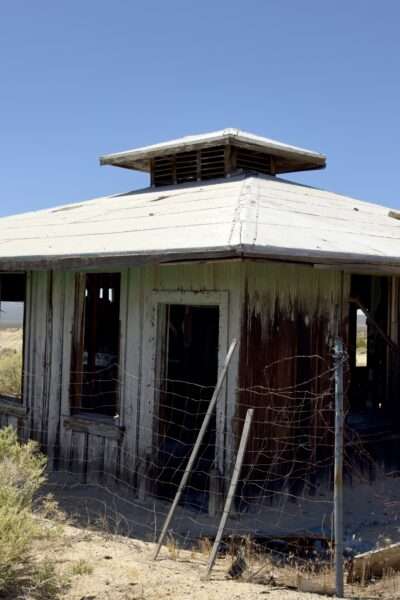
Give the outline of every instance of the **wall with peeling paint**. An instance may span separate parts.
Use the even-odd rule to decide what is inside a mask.
[[[100,478],[109,482],[121,479],[135,485],[137,476],[145,469],[152,446],[152,417],[157,399],[157,386],[154,380],[154,363],[157,351],[157,304],[160,293],[173,302],[186,302],[190,294],[190,302],[197,303],[224,299],[224,330],[220,340],[219,363],[223,361],[231,338],[240,336],[240,326],[242,297],[242,263],[235,260],[224,262],[136,267],[121,270],[121,297],[120,314],[121,328],[120,351],[120,399],[118,420],[111,421],[99,416],[89,421],[70,413],[70,378],[76,285],[74,272],[31,272],[28,277],[26,308],[25,370],[23,403],[15,406],[0,399],[0,426],[11,424],[18,428],[22,436],[35,438],[48,453],[50,465],[57,469],[71,471],[83,481],[94,482]],[[232,423],[237,385],[238,357],[237,353],[232,362],[225,390],[220,399],[220,439],[234,440],[227,423]],[[223,454],[221,468],[225,459]]]
[[[268,482],[269,489],[273,491],[285,484],[293,491],[298,485],[303,485],[310,471],[317,471],[326,461],[326,448],[330,442],[326,436],[327,426],[333,417],[331,392],[332,342],[337,328],[345,333],[342,321],[343,299],[348,297],[349,277],[335,271],[319,270],[309,266],[273,263],[247,262],[245,268],[239,383],[241,390],[235,429],[239,433],[246,408],[250,406],[256,409],[250,442],[248,446],[246,463],[256,465],[252,471],[252,479]],[[290,482],[286,481],[290,472]]]
[[[172,302],[220,302],[224,321],[219,350],[220,367],[230,341],[236,336],[240,341],[240,351],[236,352],[230,368],[226,388],[219,401],[218,418],[219,438],[223,447],[217,461],[220,470],[228,469],[231,464],[246,406],[256,406],[256,412],[249,452],[263,477],[271,459],[279,455],[284,457],[275,474],[282,475],[293,453],[291,448],[282,449],[281,441],[293,437],[293,425],[281,409],[286,405],[291,415],[295,414],[298,397],[290,393],[277,395],[266,394],[265,388],[305,390],[312,399],[305,412],[303,405],[298,418],[304,426],[301,435],[314,436],[306,451],[307,459],[317,460],[320,416],[325,417],[327,408],[319,394],[329,384],[327,372],[331,365],[330,341],[335,332],[336,314],[340,317],[350,278],[338,272],[285,263],[231,260],[216,262],[135,267],[121,270],[121,349],[119,418],[113,422],[100,419],[88,422],[70,413],[69,391],[75,295],[75,275],[71,272],[32,272],[28,279],[24,404],[15,411],[0,405],[1,424],[12,422],[24,433],[38,440],[48,452],[51,466],[73,472],[85,481],[122,479],[136,485],[147,466],[152,449],[156,396],[155,367],[157,355],[157,303],[161,298],[170,298]],[[293,481],[302,477],[301,473],[292,472]]]

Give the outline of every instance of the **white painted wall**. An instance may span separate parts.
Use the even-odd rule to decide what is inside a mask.
[[[120,399],[119,422],[97,431],[95,423],[88,432],[79,427],[63,426],[65,421],[70,423],[69,387],[75,295],[75,277],[73,272],[38,272],[29,274],[26,315],[26,328],[24,402],[26,418],[22,420],[26,434],[40,441],[47,448],[51,464],[54,457],[59,456],[59,468],[72,469],[83,476],[89,461],[88,471],[101,469],[132,483],[137,465],[145,463],[151,445],[156,383],[154,376],[157,345],[157,304],[161,302],[200,304],[217,303],[221,310],[219,362],[222,363],[230,341],[235,337],[240,339],[243,269],[241,261],[137,267],[121,271],[121,304]],[[229,425],[235,410],[239,351],[235,352],[228,375],[225,393],[221,396],[218,412],[220,446],[233,450],[233,435]],[[231,456],[219,454],[218,461],[221,470],[231,460]],[[118,426],[124,429],[120,442],[111,430]]]

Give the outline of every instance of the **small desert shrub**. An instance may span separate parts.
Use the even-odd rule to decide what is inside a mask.
[[[34,555],[34,545],[37,540],[47,536],[47,532],[40,519],[35,516],[32,509],[35,495],[45,480],[44,472],[46,460],[39,452],[35,442],[19,443],[16,432],[12,428],[8,427],[0,430],[0,597],[21,598],[28,597],[35,598],[55,598],[56,579],[51,563],[38,561]]]
[[[173,560],[177,560],[179,553],[178,541],[177,540],[173,535],[169,534],[167,537],[166,546],[169,553],[170,558]]]
[[[203,537],[198,540],[198,548],[200,553],[206,555],[207,557],[210,553],[213,545],[211,540],[207,537]]]
[[[0,390],[3,395],[15,396],[17,397],[21,395],[22,367],[22,352],[15,350],[7,350],[0,352]]]
[[[85,575],[89,575],[93,573],[93,566],[91,565],[86,561],[82,559],[72,565],[71,570],[71,574],[75,576],[78,575],[80,576]]]

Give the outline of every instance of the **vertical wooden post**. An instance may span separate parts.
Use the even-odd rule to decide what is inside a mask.
[[[335,341],[335,348],[334,352],[335,364],[335,452],[334,475],[334,530],[335,552],[335,589],[337,597],[342,598],[344,593],[343,551],[343,433],[344,423],[343,400],[343,342],[338,336]]]
[[[195,461],[214,410],[227,373],[232,356],[238,341],[234,339],[231,344],[225,359],[224,365],[217,382],[213,395],[211,399],[197,438],[188,462],[184,472],[174,499],[167,516],[162,530],[160,535],[154,555],[153,560],[157,558],[162,544],[179,501],[184,488],[186,485]]]
[[[220,474],[216,465],[215,467],[210,470],[209,479],[209,489],[208,512],[209,516],[214,517],[219,513],[222,508],[221,502],[220,501],[223,494],[221,482],[222,483]]]
[[[241,469],[250,429],[254,411],[254,409],[248,409],[246,415],[245,422],[243,428],[238,452],[232,477],[222,516],[207,567],[206,573],[203,579],[207,580],[214,565],[224,529],[229,515],[232,503],[236,489]]]

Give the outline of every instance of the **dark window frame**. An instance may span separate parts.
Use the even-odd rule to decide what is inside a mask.
[[[119,377],[120,371],[121,337],[121,289],[122,275],[121,271],[109,271],[105,272],[83,272],[75,275],[75,302],[72,338],[69,399],[70,403],[70,413],[74,416],[83,416],[87,418],[110,420],[117,424],[116,419],[119,412],[121,388]],[[108,278],[116,278],[118,289],[115,300],[117,308],[117,322],[118,326],[116,348],[116,360],[115,364],[116,370],[115,387],[113,391],[114,399],[111,407],[106,411],[104,406],[86,408],[82,403],[85,374],[84,361],[87,311],[87,291],[89,278]],[[85,372],[89,374],[89,369]]]
[[[23,300],[15,300],[17,302],[23,302],[22,333],[22,348],[21,352],[22,356],[20,396],[19,396],[2,393],[0,389],[0,400],[11,404],[10,406],[14,405],[17,407],[23,407],[25,399],[24,395],[25,381],[25,366],[26,358],[27,336],[27,308],[28,286],[28,276],[27,272],[10,272],[0,271],[0,308],[3,301],[3,279],[6,278],[16,277],[24,279],[21,290],[23,293]],[[12,302],[13,300],[5,300],[5,302]]]

